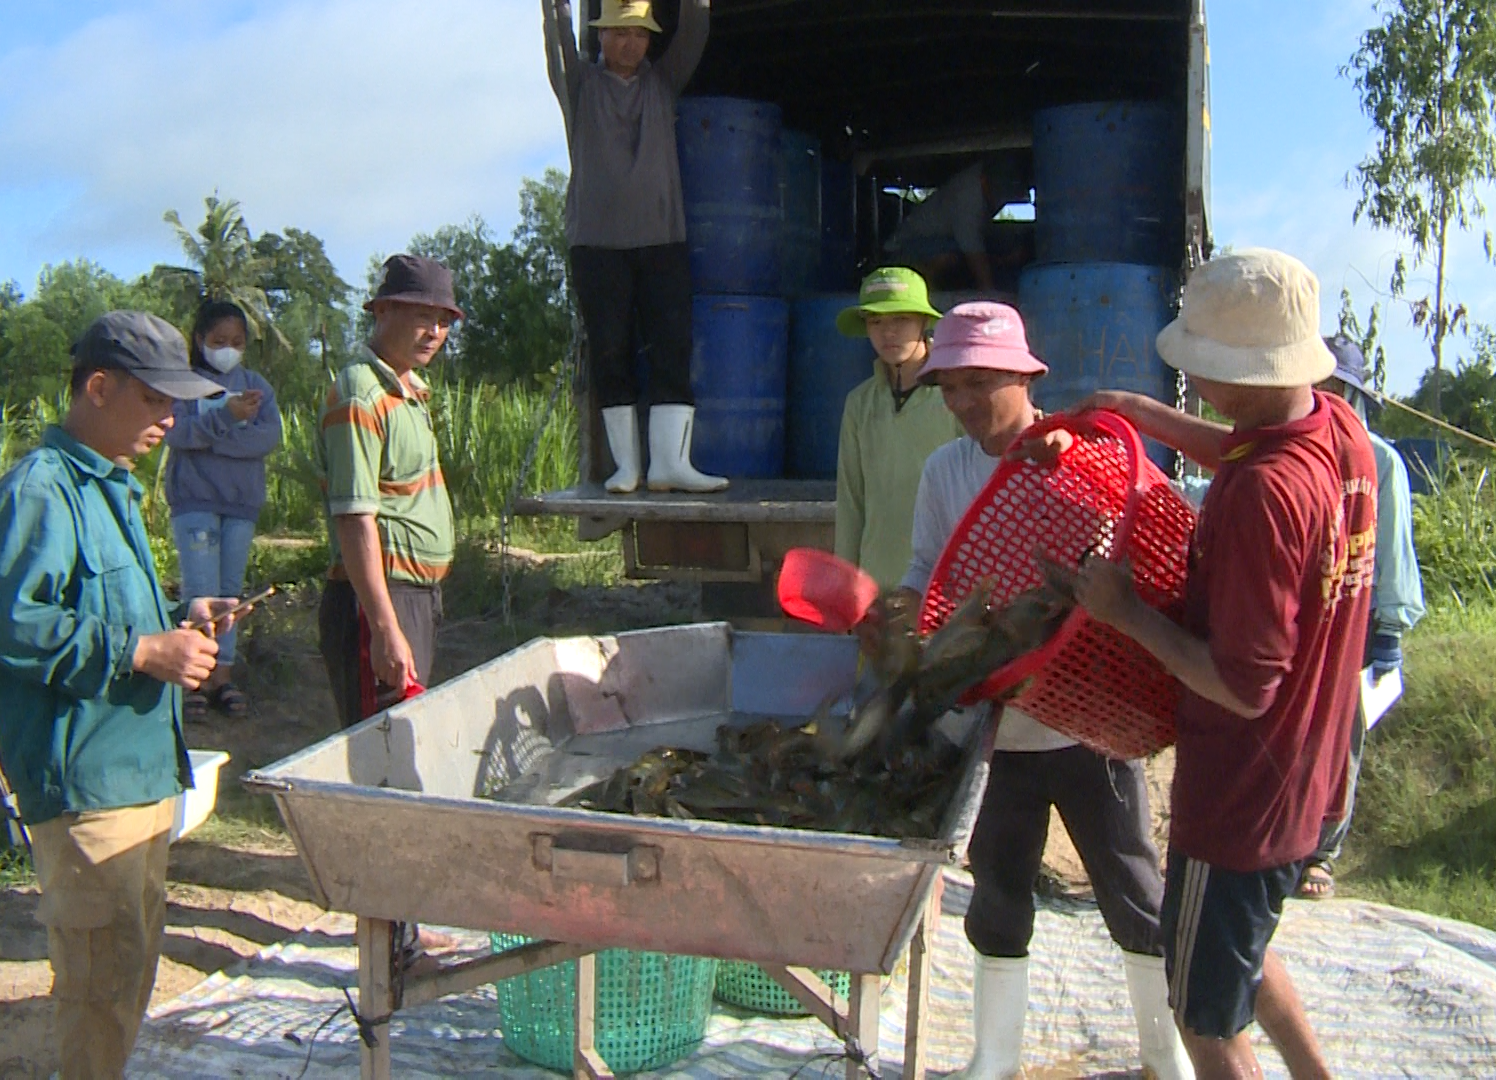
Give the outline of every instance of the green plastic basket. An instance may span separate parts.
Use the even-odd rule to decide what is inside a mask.
[[[596,954],[595,1048],[614,1073],[623,1074],[661,1068],[689,1054],[704,1038],[719,961],[713,959],[614,949]],[[496,982],[500,1027],[506,1046],[523,1059],[556,1072],[572,1073],[575,1035],[575,964],[567,962]],[[492,949],[497,954],[528,943],[533,939],[517,935],[492,933]]]
[[[725,1002],[758,1013],[785,1016],[803,1016],[809,1014],[802,1004],[766,973],[758,964],[742,961],[721,961],[718,967],[715,986],[716,997]],[[834,992],[844,998],[849,997],[851,980],[848,972],[823,970],[815,972]]]

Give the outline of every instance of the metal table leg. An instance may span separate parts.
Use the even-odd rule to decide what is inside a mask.
[[[928,1009],[934,941],[940,915],[943,892],[943,879],[937,876],[935,886],[909,947],[908,984],[905,1051],[902,1080],[924,1080],[926,1069],[925,1058],[929,1042],[923,1030],[923,1022]]]
[[[852,973],[849,1001],[849,1018],[850,1034],[866,1057],[869,1068],[865,1071],[863,1063],[849,1058],[846,1063],[845,1080],[859,1080],[871,1071],[876,1076],[879,1032],[879,1020],[882,977],[878,974]]]
[[[390,921],[359,916],[356,925],[356,939],[359,963],[359,989],[358,1008],[362,1022],[360,1034],[367,1040],[360,1043],[361,1080],[391,1080],[390,1023],[395,1007],[392,973],[393,969],[393,925]]]
[[[576,973],[575,1034],[573,1080],[614,1080],[614,1074],[595,1049],[596,961],[596,954],[589,954],[580,957],[575,961]]]

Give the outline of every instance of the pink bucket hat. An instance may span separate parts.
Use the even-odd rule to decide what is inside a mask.
[[[1049,367],[1029,352],[1021,316],[1018,311],[1008,305],[987,301],[973,301],[958,304],[937,322],[930,347],[930,355],[920,372],[920,382],[930,384],[938,371],[970,368],[995,370],[1027,375],[1043,375]]]

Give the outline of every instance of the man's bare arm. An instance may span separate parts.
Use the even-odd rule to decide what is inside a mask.
[[[1266,707],[1256,708],[1244,702],[1224,682],[1212,656],[1208,642],[1190,633],[1144,602],[1135,591],[1131,574],[1127,569],[1100,558],[1090,558],[1083,563],[1077,575],[1076,592],[1078,601],[1094,617],[1130,637],[1155,657],[1173,675],[1190,690],[1244,718],[1254,719],[1266,713]]]
[[[376,520],[373,515],[340,515],[334,519],[343,563],[371,632],[371,663],[375,675],[389,686],[402,687],[417,680],[413,656],[399,623],[389,592]]]
[[[1090,409],[1108,409],[1124,416],[1143,434],[1183,452],[1188,458],[1213,471],[1219,467],[1224,439],[1232,431],[1229,427],[1182,412],[1162,402],[1143,395],[1120,391],[1100,391],[1089,396],[1069,411],[1080,412]]]

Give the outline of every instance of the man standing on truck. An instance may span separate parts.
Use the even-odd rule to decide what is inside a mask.
[[[975,1055],[962,1075],[965,1080],[1002,1080],[1019,1075],[1028,990],[1028,950],[1034,923],[1034,894],[1053,806],[1058,808],[1093,885],[1107,928],[1120,948],[1139,1035],[1142,1063],[1159,1080],[1179,1080],[1193,1075],[1168,1006],[1159,918],[1163,888],[1142,762],[1111,760],[1009,707],[998,725],[987,786],[968,848],[974,887],[964,926],[977,955],[974,983]],[[939,386],[946,404],[967,435],[936,450],[926,463],[916,496],[912,560],[901,584],[917,605],[947,540],[1019,435],[1040,417],[1028,394],[1031,383],[1049,369],[1029,352],[1019,312],[1002,303],[974,302],[955,306],[937,325],[921,379]]]
[[[161,592],[140,510],[142,487],[132,474],[133,462],[163,440],[176,402],[222,393],[222,387],[192,371],[183,335],[153,314],[117,310],[95,320],[75,346],[68,413],[0,482],[0,757],[29,831],[41,899],[35,917],[46,926],[61,1078],[121,1077],[153,990],[164,930],[168,847],[179,795],[193,780],[181,726],[181,688],[197,689],[216,667],[214,624],[196,630],[179,618],[231,626],[230,599],[199,599],[175,613]]]
[[[1261,1076],[1246,1030],[1255,1017],[1273,1041],[1296,1080],[1331,1075],[1285,966],[1269,946],[1283,907],[1344,792],[1346,765],[1370,610],[1376,539],[1376,465],[1364,427],[1346,402],[1313,389],[1335,371],[1335,361],[1319,334],[1319,281],[1297,260],[1276,251],[1249,249],[1211,260],[1192,273],[1179,317],[1158,335],[1159,355],[1189,376],[1199,396],[1235,424],[1228,429],[1135,394],[1100,393],[1083,404],[1120,411],[1143,432],[1215,470],[1191,546],[1182,626],[1145,604],[1125,568],[1094,558],[1081,567],[1077,592],[1087,611],[1145,646],[1182,684],[1163,923],[1173,1006],[1199,1077]]]
[[[641,478],[635,361],[635,329],[650,363],[649,489],[709,492],[725,489],[727,479],[698,473],[690,462],[695,409],[689,373],[692,344],[691,284],[683,198],[675,135],[675,104],[696,69],[708,38],[710,0],[681,0],[679,21],[672,43],[655,64],[647,58],[652,33],[661,32],[648,0],[603,0],[601,17],[589,24],[597,29],[602,58],[594,65],[579,59],[569,0],[542,0],[549,75],[566,120],[572,166],[565,213],[571,264],[571,281],[588,339],[591,381],[616,469],[604,485],[611,494],[636,491]]]

